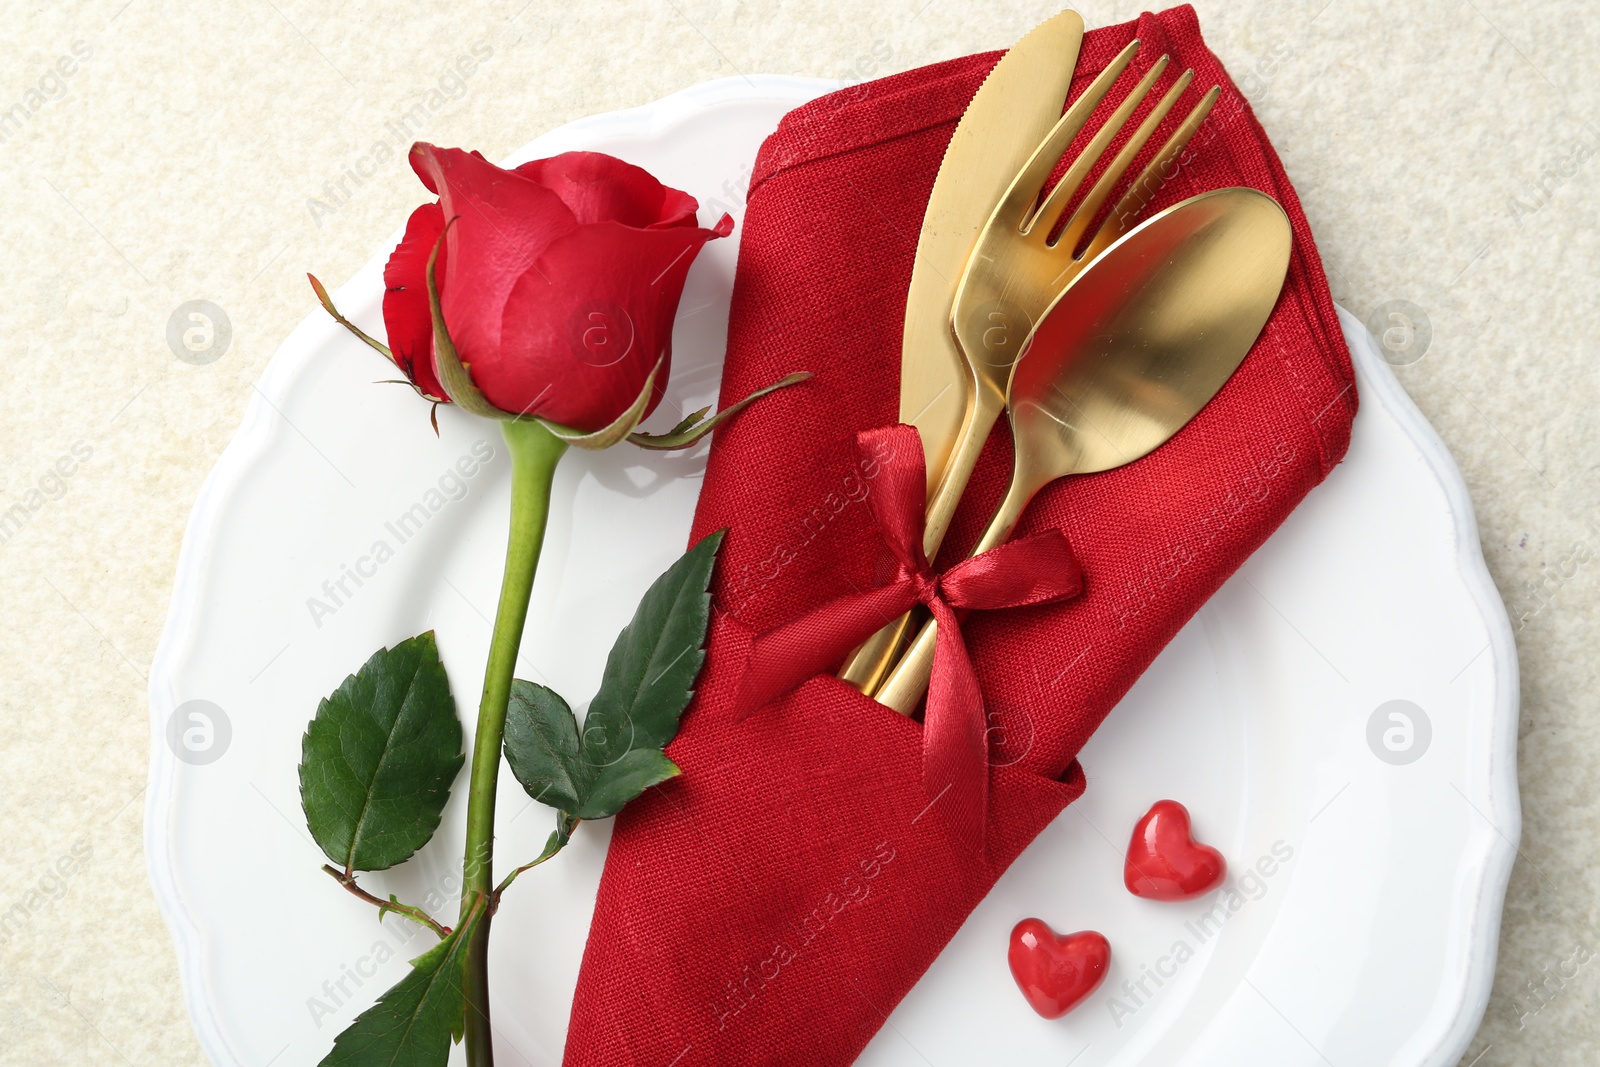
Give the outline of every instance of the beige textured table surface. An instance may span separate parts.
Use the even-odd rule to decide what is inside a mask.
[[[685,0],[487,0],[434,6],[417,0],[14,3],[6,7],[0,98],[6,280],[0,300],[0,513],[21,503],[20,521],[0,533],[0,1063],[179,1065],[204,1062],[183,1007],[173,950],[147,881],[141,828],[149,741],[146,677],[164,618],[182,530],[200,484],[234,431],[270,354],[313,305],[304,271],[338,284],[372,256],[422,194],[398,151],[371,168],[375,142],[394,143],[386,124],[423,104],[425,140],[474,147],[497,159],[565,120],[645,102],[702,80],[750,71],[861,78],[1007,44],[1055,9],[1049,2]],[[1216,0],[1199,4],[1209,41],[1251,97],[1301,193],[1340,302],[1364,316],[1390,299],[1412,301],[1431,324],[1431,343],[1399,376],[1456,455],[1474,497],[1490,568],[1517,621],[1523,677],[1520,768],[1525,826],[1505,913],[1498,975],[1486,1019],[1463,1062],[1489,1067],[1600,1064],[1600,962],[1576,963],[1600,951],[1600,769],[1595,558],[1599,558],[1600,236],[1596,55],[1600,39],[1589,0]],[[196,298],[215,302],[231,321],[231,345],[205,366],[177,359],[166,335],[175,308]],[[482,42],[493,54],[465,81],[445,78],[447,62]],[[1080,3],[1091,27],[1132,17],[1136,3]],[[357,163],[372,177],[335,188]]]

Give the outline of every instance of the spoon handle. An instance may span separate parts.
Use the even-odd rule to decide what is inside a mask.
[[[929,618],[882,685],[873,695],[876,700],[904,715],[912,714],[927,689],[932,669],[937,632],[937,622]],[[1027,483],[1014,472],[1006,494],[982,536],[970,555],[977,555],[1006,541],[1038,487]]]
[[[991,387],[981,385],[974,392],[953,450],[928,507],[924,535],[924,553],[930,559],[936,555],[949,528],[960,500],[991,430],[1004,409],[1004,397]],[[895,662],[894,658],[912,628],[913,614],[907,613],[878,631],[853,652],[838,676],[869,696],[882,682]]]

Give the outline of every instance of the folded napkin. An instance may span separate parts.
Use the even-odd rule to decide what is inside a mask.
[[[883,540],[867,501],[880,465],[857,452],[857,432],[896,424],[901,326],[923,208],[954,124],[999,53],[941,63],[832,94],[791,112],[762,148],[752,177],[731,314],[722,401],[731,402],[797,368],[816,371],[815,379],[767,398],[715,435],[691,538],[728,528],[714,587],[714,615],[700,688],[668,753],[684,772],[633,803],[617,818],[571,1016],[566,1065],[838,1065],[851,1062],[1019,852],[1085,788],[1075,754],[1166,643],[1344,454],[1356,405],[1352,371],[1306,220],[1277,157],[1241,94],[1202,40],[1193,10],[1183,7],[1088,34],[1073,83],[1074,95],[1135,35],[1144,42],[1130,79],[1170,52],[1172,75],[1193,66],[1199,89],[1219,83],[1223,95],[1151,209],[1221,186],[1250,185],[1275,197],[1290,215],[1295,241],[1284,293],[1260,340],[1222,392],[1166,446],[1117,471],[1058,482],[1037,496],[1015,534],[1062,530],[1083,570],[1083,595],[1047,604],[973,614],[961,625],[990,722],[989,808],[983,851],[960,845],[922,789],[922,727],[823,674],[749,716],[736,707],[752,638],[844,594],[885,582]],[[1002,421],[987,444],[939,563],[948,566],[976,540],[1009,475],[1010,436]]]

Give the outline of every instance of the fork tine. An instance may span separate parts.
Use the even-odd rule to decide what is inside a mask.
[[[1168,176],[1167,168],[1183,151],[1218,99],[1221,89],[1214,85],[1185,118],[1135,180],[1092,239],[1080,258],[1085,261],[1096,257],[1131,228],[1142,210],[1152,201]]]
[[[1073,213],[1056,244],[1070,254],[1076,251],[1077,246],[1113,189],[1121,180],[1151,137],[1193,79],[1193,70],[1186,70],[1145,118]]]
[[[1024,228],[1024,234],[1035,234],[1039,243],[1045,243],[1072,197],[1082,185],[1091,171],[1143,101],[1170,61],[1170,57],[1164,55],[1153,65],[1102,126],[1072,164]]]
[[[1032,211],[1047,180],[1064,153],[1111,87],[1133,59],[1140,45],[1136,38],[1129,43],[1091,83],[1056,123],[1009,186],[995,213],[995,217],[1016,219],[1018,231],[1025,232]]]

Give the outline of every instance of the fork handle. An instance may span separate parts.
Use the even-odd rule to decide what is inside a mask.
[[[1005,408],[1005,396],[988,383],[980,383],[975,390],[961,433],[927,511],[924,535],[924,554],[930,561],[937,555],[989,435]]]
[[[954,448],[944,470],[927,511],[923,546],[925,554],[930,560],[937,554],[989,434],[1004,408],[1004,396],[985,382],[975,389]],[[837,676],[865,693],[871,695],[887,675],[912,625],[913,617],[910,612],[877,631],[853,653]]]

